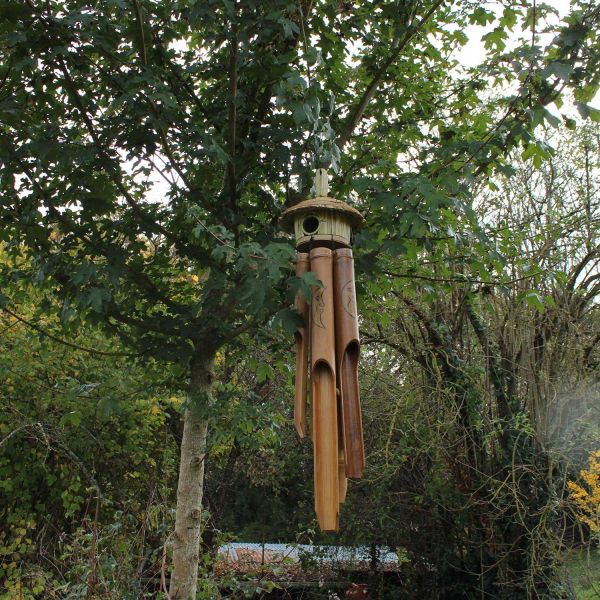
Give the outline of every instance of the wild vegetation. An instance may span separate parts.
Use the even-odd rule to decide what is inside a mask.
[[[216,550],[223,540],[309,542],[395,549],[402,558],[397,579],[370,578],[371,595],[381,598],[575,598],[570,569],[574,549],[586,549],[592,565],[598,544],[600,418],[598,408],[600,153],[599,112],[590,105],[599,86],[600,8],[593,2],[575,2],[561,21],[550,6],[508,1],[494,7],[467,0],[345,3],[113,1],[93,5],[79,0],[24,1],[0,6],[0,407],[0,598],[202,598],[285,593],[216,568]],[[334,195],[356,204],[368,223],[354,238],[362,344],[361,375],[368,467],[364,480],[351,483],[339,535],[316,533],[312,504],[310,447],[297,440],[290,423],[293,377],[292,334],[298,322],[290,303],[312,280],[292,276],[293,242],[279,231],[278,220],[284,208],[309,195],[313,168],[329,165]],[[455,55],[479,26],[484,32],[481,64],[461,66]],[[595,589],[574,570],[583,595]]]

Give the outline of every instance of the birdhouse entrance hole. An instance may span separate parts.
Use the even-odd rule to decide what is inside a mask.
[[[304,219],[302,227],[305,234],[314,234],[318,231],[320,223],[318,218],[314,216],[309,216]]]

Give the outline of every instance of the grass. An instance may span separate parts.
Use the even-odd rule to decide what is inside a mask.
[[[568,563],[568,566],[574,583],[576,594],[578,600],[600,600],[600,549],[583,549],[574,551]]]

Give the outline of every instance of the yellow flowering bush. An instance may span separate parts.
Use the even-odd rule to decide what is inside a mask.
[[[581,470],[580,474],[582,481],[582,485],[571,481],[568,482],[568,486],[571,492],[571,497],[575,504],[577,513],[580,520],[588,526],[593,533],[600,533],[600,449],[590,455],[588,462],[590,468]]]

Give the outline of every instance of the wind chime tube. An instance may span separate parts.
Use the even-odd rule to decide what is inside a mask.
[[[309,341],[308,336],[309,306],[303,294],[299,292],[296,297],[295,302],[295,307],[298,314],[304,319],[304,325],[298,328],[295,334],[296,346],[296,371],[295,388],[294,421],[296,430],[300,438],[305,438],[307,429],[306,420],[307,386]],[[296,276],[300,276],[304,273],[310,270],[309,253],[298,253],[296,261]]]
[[[352,249],[346,248],[335,250],[334,259],[334,269],[337,371],[341,397],[341,416],[343,435],[346,474],[348,477],[361,478],[365,465],[363,434],[358,378],[359,338]]]
[[[333,288],[333,264],[332,250],[325,248],[316,248],[310,251],[310,266],[313,273],[322,282],[323,287],[314,286],[311,305],[311,368],[314,459],[315,494],[315,509],[320,528],[324,531],[337,531],[339,520],[338,433],[338,419],[335,368],[335,326]]]
[[[342,449],[339,450],[338,467],[338,488],[339,502],[340,504],[344,503],[346,497],[348,485],[348,479],[345,473],[345,464],[344,453]]]
[[[338,479],[339,501],[340,504],[344,502],[347,494],[348,480],[346,474],[343,425],[341,415],[342,415],[341,406],[341,395],[339,389],[339,382],[336,393],[337,398],[338,420]]]

